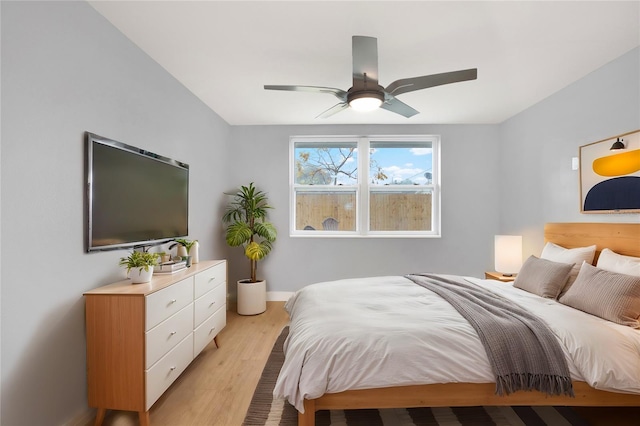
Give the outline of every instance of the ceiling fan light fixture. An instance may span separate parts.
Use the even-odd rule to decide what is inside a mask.
[[[377,92],[371,92],[367,91],[367,92],[354,93],[353,95],[349,96],[348,102],[350,107],[357,111],[363,112],[367,112],[372,111],[378,108],[382,105],[384,98],[384,94]]]

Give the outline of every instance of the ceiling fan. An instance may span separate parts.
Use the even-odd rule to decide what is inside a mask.
[[[271,90],[298,91],[302,92],[325,93],[335,96],[341,101],[315,118],[327,118],[349,107],[361,111],[369,111],[381,108],[401,115],[408,118],[418,114],[418,111],[397,99],[396,95],[441,85],[477,79],[477,69],[470,69],[403,79],[396,80],[385,88],[378,84],[378,64],[377,39],[373,37],[361,36],[352,36],[353,73],[353,86],[347,91],[335,88],[312,86],[286,85],[265,85],[264,89]]]

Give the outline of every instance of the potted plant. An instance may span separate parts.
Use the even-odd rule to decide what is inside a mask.
[[[160,252],[158,253],[161,264],[162,263],[168,262],[171,260],[171,256],[165,252]]]
[[[176,238],[174,241],[178,244],[184,247],[186,247],[185,248],[187,255],[190,251],[195,242],[195,240],[193,241],[183,238]]]
[[[228,245],[233,247],[240,246],[244,247],[244,253],[250,263],[250,278],[238,281],[238,313],[242,315],[254,315],[266,311],[266,280],[257,279],[257,262],[267,256],[271,250],[277,234],[275,227],[270,223],[266,221],[267,210],[273,208],[268,203],[266,194],[255,187],[253,181],[247,186],[242,186],[235,194],[225,193],[233,198],[229,204],[223,217],[223,222],[230,224],[226,229],[225,239]]]
[[[126,266],[129,277],[132,281],[132,283],[145,283],[150,281],[153,273],[153,266],[157,265],[159,256],[157,253],[153,253],[137,251],[133,251],[128,257],[123,257],[120,259],[119,266]]]
[[[180,246],[176,254],[184,259],[186,257],[187,266],[191,266],[191,263],[198,263],[198,253],[197,255],[198,247],[198,240],[190,240],[183,238],[178,238],[173,241]],[[174,248],[175,244],[170,246],[170,248]],[[192,249],[195,251],[192,253]]]

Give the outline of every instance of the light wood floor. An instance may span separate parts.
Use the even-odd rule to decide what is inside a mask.
[[[219,349],[212,343],[200,354],[177,380],[153,406],[150,412],[150,421],[152,426],[187,426],[191,425],[226,426],[237,426],[241,425],[267,359],[275,341],[288,321],[288,315],[283,307],[284,302],[268,302],[268,307],[265,313],[255,316],[241,316],[235,313],[235,307],[231,307],[227,314],[227,324],[218,337]],[[137,413],[127,412],[108,412],[102,425],[109,426],[129,426],[138,425]]]
[[[227,314],[227,325],[218,338],[220,349],[212,343],[198,356],[181,376],[152,407],[150,417],[152,426],[241,426],[255,388],[272,347],[281,330],[288,322],[288,316],[283,308],[284,302],[268,302],[267,312],[257,316],[241,316],[236,314],[233,306]],[[592,426],[640,426],[640,407],[622,408],[588,408],[575,408]],[[108,412],[103,425],[108,426],[138,426],[137,414],[129,412]]]

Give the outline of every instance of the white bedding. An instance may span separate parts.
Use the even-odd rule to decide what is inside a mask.
[[[484,350],[472,326],[439,296],[401,276],[389,276],[334,281],[310,285],[294,294],[285,306],[291,317],[290,332],[285,344],[285,360],[274,390],[275,397],[284,397],[302,413],[304,400],[347,390],[436,383],[487,383],[495,381]],[[640,331],[604,320],[563,305],[553,300],[542,298],[501,282],[466,277],[468,280],[514,301],[545,320],[561,342],[573,379],[584,381],[596,389],[640,394]]]

